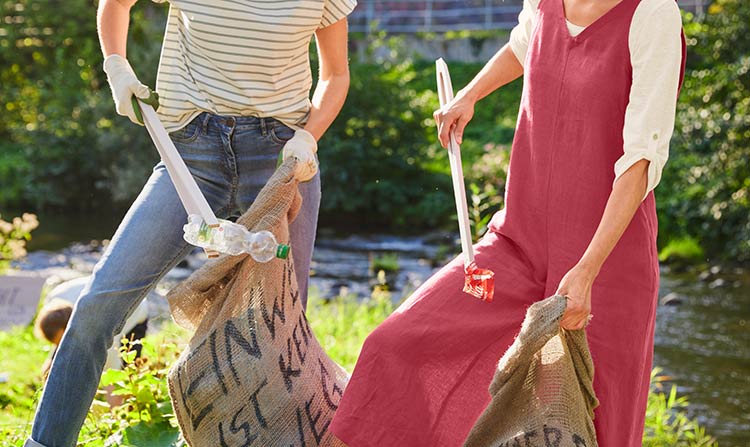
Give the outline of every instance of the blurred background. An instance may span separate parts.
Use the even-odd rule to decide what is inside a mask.
[[[387,291],[395,304],[457,251],[455,213],[448,160],[437,141],[432,112],[438,107],[433,59],[447,58],[456,90],[464,86],[505,42],[521,8],[521,0],[468,0],[396,1],[362,0],[350,19],[351,87],[345,108],[319,144],[323,189],[319,238],[314,260],[313,285],[322,301],[346,294],[365,301],[376,291]],[[658,386],[691,397],[684,414],[700,423],[724,447],[750,446],[750,64],[750,2],[739,0],[679,0],[688,42],[688,67],[678,109],[670,157],[656,194],[659,217],[659,253],[663,264],[655,364],[660,367]],[[58,280],[88,273],[158,158],[145,130],[116,115],[104,72],[95,27],[96,2],[84,0],[55,1],[0,0],[0,217],[9,222],[0,227],[0,270],[58,276]],[[474,234],[482,235],[492,214],[503,206],[504,185],[522,84],[519,79],[480,102],[461,146]],[[154,86],[167,7],[141,0],[133,9],[127,56],[143,83]],[[40,226],[10,229],[12,218],[27,212],[37,214]],[[0,413],[19,406],[16,395],[0,382]],[[0,372],[11,370],[20,361],[9,356],[0,361]],[[180,266],[188,271],[201,261],[197,259]],[[187,272],[170,275],[174,282]],[[20,241],[34,235],[24,248]]]

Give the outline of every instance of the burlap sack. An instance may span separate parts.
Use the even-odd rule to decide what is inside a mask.
[[[590,447],[597,446],[593,420],[593,411],[598,404],[593,389],[593,379],[594,371],[584,331],[565,331],[559,328],[559,321],[566,307],[565,297],[553,296],[531,306],[528,310],[519,335],[501,360],[490,388],[492,400],[472,429],[465,443],[465,447]]]
[[[169,372],[168,379],[172,403],[185,439],[192,447],[277,446],[343,446],[328,430],[349,375],[325,354],[310,328],[302,308],[291,255],[288,260],[276,259],[268,263],[257,263],[249,255],[225,256],[208,262],[168,295],[172,314],[177,324],[196,331],[188,347]],[[288,242],[288,226],[299,210],[301,199],[293,174],[294,160],[283,164],[272,177],[252,206],[238,221],[252,231],[268,230],[274,233],[279,242]]]

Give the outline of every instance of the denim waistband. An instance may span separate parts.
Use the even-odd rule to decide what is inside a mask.
[[[220,115],[204,111],[199,114],[196,118],[204,128],[206,126],[212,121],[218,124],[222,124],[227,126],[242,127],[264,127],[268,125],[272,126],[278,124],[283,124],[277,119],[270,117],[244,116]]]
[[[243,116],[221,115],[203,111],[192,120],[199,124],[205,134],[211,124],[229,128],[235,130],[239,130],[258,129],[264,136],[272,129],[281,126],[288,127],[285,123],[271,117]]]

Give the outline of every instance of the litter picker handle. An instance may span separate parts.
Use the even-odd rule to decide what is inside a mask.
[[[474,262],[474,254],[468,212],[466,193],[463,174],[460,147],[457,142],[453,131],[451,131],[448,151],[459,225],[460,236],[465,267],[467,267]],[[454,95],[451,80],[447,65],[441,57],[436,62],[437,81],[440,106],[444,106],[454,99]]]
[[[182,159],[152,106],[137,99],[137,103],[141,110],[144,124],[154,143],[165,165],[181,201],[188,215],[198,214],[209,228],[216,228],[220,226],[219,222],[199,188],[195,180]],[[217,258],[220,254],[209,249],[204,249],[209,258]]]
[[[144,123],[165,165],[180,198],[186,210],[188,215],[195,214],[200,215],[209,227],[218,227],[219,223],[208,203],[178,152],[155,111],[150,105],[138,100],[142,113]]]

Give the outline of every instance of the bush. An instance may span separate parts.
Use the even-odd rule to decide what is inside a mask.
[[[121,349],[121,356],[127,366],[121,370],[106,370],[102,376],[101,387],[111,386],[115,389],[111,394],[123,397],[123,404],[111,410],[105,402],[95,401],[82,436],[91,441],[83,441],[84,445],[93,447],[99,444],[115,446],[124,445],[158,447],[184,446],[170,399],[167,380],[168,370],[179,355],[178,341],[172,338],[184,337],[184,331],[179,330],[175,332],[169,331],[157,340],[150,338],[142,343],[142,357],[135,359],[136,352],[128,342]]]
[[[11,261],[18,259],[26,255],[25,243],[31,239],[31,232],[38,227],[39,223],[35,214],[24,213],[21,217],[15,217],[9,222],[4,221],[0,214],[0,275],[9,267]]]
[[[3,86],[3,118],[0,123],[0,174],[4,180],[0,198],[0,206],[32,206],[36,209],[53,206],[63,206],[69,209],[90,209],[117,200],[131,199],[137,192],[157,158],[145,131],[135,131],[128,119],[116,115],[102,66],[102,58],[96,36],[96,2],[78,0],[66,2],[64,7],[56,7],[48,2],[17,0],[2,2],[2,16],[6,23],[13,23],[0,34],[0,82]],[[129,45],[129,58],[145,83],[154,84],[160,41],[157,37],[163,30],[166,9],[143,2],[134,8]]]
[[[750,165],[748,161],[750,157],[750,3],[739,0],[717,0],[709,8],[705,20],[699,21],[690,15],[686,15],[686,32],[690,53],[688,69],[677,111],[676,132],[672,147],[672,157],[665,170],[658,197],[658,208],[660,220],[660,244],[666,245],[667,240],[688,237],[698,240],[707,255],[739,262],[750,262]]]
[[[351,67],[351,87],[348,101],[336,122],[321,142],[319,153],[324,191],[321,211],[331,220],[346,220],[373,227],[402,228],[440,224],[450,213],[450,180],[441,169],[434,165],[433,158],[437,150],[427,137],[430,118],[436,103],[436,95],[429,91],[417,91],[410,82],[418,75],[412,63],[406,63],[380,66],[355,64]]]
[[[433,62],[414,61],[393,38],[384,42],[376,41],[370,44],[392,46],[391,59],[402,62],[376,61],[354,61],[351,66],[351,85],[348,99],[341,113],[322,141],[319,153],[324,191],[321,210],[325,221],[337,223],[344,220],[362,225],[393,231],[455,226],[455,205],[446,150],[439,146],[436,129],[432,114],[439,106]],[[489,200],[487,205],[481,205],[484,219],[501,206],[508,159],[504,148],[496,146],[500,142],[509,142],[513,135],[521,87],[520,81],[500,89],[478,107],[474,119],[467,129],[462,147],[464,168],[469,184],[476,184],[476,197]],[[451,63],[453,84],[456,91],[468,83],[481,68],[482,64]]]
[[[686,236],[685,238],[673,239],[669,241],[667,245],[663,248],[659,254],[659,260],[662,262],[674,263],[688,265],[699,263],[705,258],[704,252],[700,245],[696,240]]]

